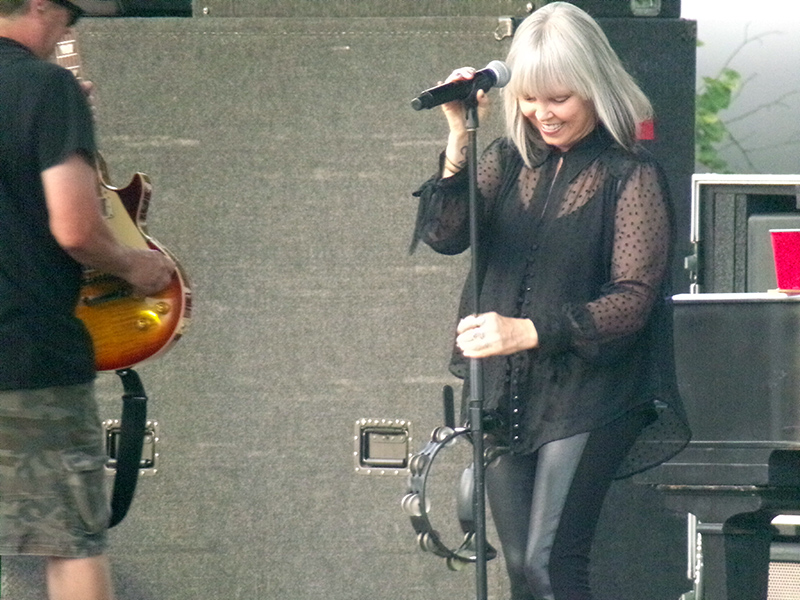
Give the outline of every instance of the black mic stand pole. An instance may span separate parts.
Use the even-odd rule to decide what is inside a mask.
[[[473,447],[473,513],[475,532],[476,556],[476,596],[478,600],[486,600],[488,595],[487,578],[485,489],[484,475],[483,402],[483,372],[481,359],[474,358],[470,360],[470,399],[468,412],[470,421]],[[465,101],[468,138],[467,154],[469,183],[469,204],[472,288],[473,314],[480,314],[479,248],[477,190],[477,149],[478,109],[477,90]]]

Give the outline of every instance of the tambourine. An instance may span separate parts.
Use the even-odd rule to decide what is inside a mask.
[[[474,486],[472,461],[462,472],[456,499],[456,511],[463,539],[457,547],[452,548],[443,540],[444,536],[432,526],[430,519],[431,503],[429,498],[430,486],[429,477],[436,458],[443,449],[454,447],[462,437],[467,440],[471,431],[468,427],[457,427],[442,426],[434,429],[431,435],[431,439],[419,453],[413,455],[409,462],[409,479],[408,490],[401,502],[402,509],[410,518],[412,526],[417,534],[417,542],[421,549],[446,559],[448,568],[455,571],[461,569],[468,564],[476,562],[477,553],[473,510],[474,506],[473,492]],[[493,460],[507,451],[503,448],[491,447],[484,452],[484,465],[488,466]],[[486,560],[496,558],[497,552],[487,541],[486,548]]]

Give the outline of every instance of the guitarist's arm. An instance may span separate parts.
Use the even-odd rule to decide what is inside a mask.
[[[129,248],[116,241],[110,229],[104,221],[95,169],[82,155],[76,153],[69,156],[65,161],[42,172],[42,179],[49,217],[50,230],[61,247],[77,261],[86,266],[121,278],[129,282],[137,293],[144,295],[154,294],[167,286],[175,269],[174,263],[164,254],[156,251]]]

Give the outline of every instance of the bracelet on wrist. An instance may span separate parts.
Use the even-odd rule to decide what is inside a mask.
[[[458,172],[463,169],[466,164],[466,162],[459,165],[454,162],[445,154],[445,167],[454,172]]]

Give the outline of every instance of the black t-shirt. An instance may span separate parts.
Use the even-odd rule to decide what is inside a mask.
[[[74,153],[82,154],[90,161],[96,150],[91,112],[80,86],[69,71],[37,58],[26,47],[0,36],[0,389],[31,389],[88,382],[95,376],[92,344],[84,324],[73,315],[80,290],[82,268],[58,244],[50,232],[41,175],[44,170],[61,163]]]

